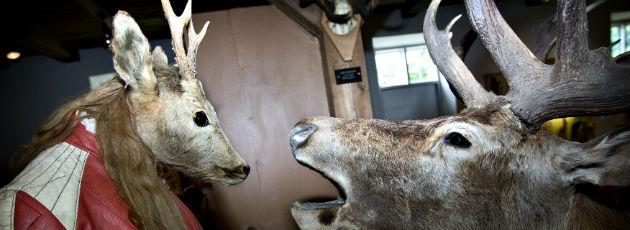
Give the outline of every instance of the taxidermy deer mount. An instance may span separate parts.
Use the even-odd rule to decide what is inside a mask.
[[[96,227],[106,229],[196,229],[200,226],[194,216],[169,190],[157,173],[157,165],[168,165],[194,179],[206,182],[215,181],[228,185],[240,183],[246,179],[250,171],[249,165],[239,156],[222,130],[216,112],[207,98],[195,71],[197,50],[207,28],[207,22],[200,33],[196,33],[191,20],[191,0],[179,17],[175,15],[168,0],[161,0],[172,35],[172,43],[176,58],[176,66],[169,65],[166,54],[159,46],[151,50],[149,42],[134,19],[126,11],[120,11],[114,16],[111,46],[114,67],[117,77],[57,109],[35,135],[19,156],[18,175],[12,182],[0,190],[0,228],[68,229]],[[188,40],[186,48],[184,34]]]
[[[557,21],[558,33],[555,65],[549,65],[536,58],[503,19],[493,0],[465,0],[468,16],[477,34],[508,81],[510,87],[508,95],[498,96],[484,90],[452,48],[449,31],[459,16],[453,20],[442,31],[436,27],[435,16],[440,0],[432,0],[424,20],[424,36],[432,59],[463,100],[467,109],[456,115],[429,120],[399,121],[344,119],[321,117],[305,118],[290,131],[290,146],[297,161],[320,173],[338,186],[340,196],[337,200],[321,203],[296,202],[290,211],[301,229],[630,229],[630,202],[626,196],[630,182],[630,133],[628,129],[618,130],[585,143],[570,142],[539,130],[540,124],[550,119],[569,116],[602,115],[622,112],[630,110],[630,66],[613,63],[607,48],[588,50],[586,0],[558,0]]]

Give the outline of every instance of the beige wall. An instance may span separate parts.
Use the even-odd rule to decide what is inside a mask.
[[[318,174],[298,164],[289,151],[288,133],[292,126],[303,117],[317,115],[329,115],[318,41],[298,25],[272,6],[265,6],[193,15],[197,28],[207,19],[211,25],[198,53],[198,77],[203,83],[208,97],[217,111],[223,128],[235,148],[252,167],[252,173],[244,183],[228,187],[217,185],[213,186],[213,199],[228,229],[244,229],[251,227],[262,229],[296,229],[289,207],[293,201],[319,197],[337,197],[336,189],[325,179]]]

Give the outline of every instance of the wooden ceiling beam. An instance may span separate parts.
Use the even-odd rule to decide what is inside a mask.
[[[427,9],[431,1],[425,0],[419,1],[415,1],[409,0],[404,2],[400,8],[401,10],[401,16],[404,18],[408,18],[413,17],[423,11]]]
[[[321,27],[320,28],[321,11],[318,7],[313,5],[304,9],[299,6],[299,1],[295,0],[268,0],[276,7],[290,18],[292,19],[306,30],[311,34],[317,38],[321,38],[323,33]]]
[[[429,0],[407,0],[401,5],[400,9],[401,11],[401,15],[403,18],[407,18],[414,17],[420,13],[425,11],[428,7],[431,1]],[[463,0],[446,0],[442,1],[441,5],[446,5],[463,4]]]
[[[112,24],[113,16],[110,10],[97,0],[74,0],[78,3],[95,18],[106,25],[110,31],[112,28]]]
[[[23,47],[57,60],[64,62],[71,62],[79,60],[79,56],[78,51],[67,46],[60,40],[56,37],[43,29],[30,25],[25,24],[20,20],[15,19],[10,16],[2,16],[1,21],[3,28],[8,32],[4,36]]]

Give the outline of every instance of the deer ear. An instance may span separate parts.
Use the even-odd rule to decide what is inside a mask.
[[[630,130],[626,128],[623,130],[617,130],[601,137],[583,144],[582,151],[578,153],[565,154],[562,158],[562,165],[567,173],[567,178],[571,184],[578,184],[589,183],[604,186],[625,186],[630,185]]]
[[[152,62],[155,67],[168,67],[168,59],[166,54],[163,50],[161,46],[156,46],[152,52]]]
[[[112,50],[114,55],[113,60],[115,69],[121,79],[133,89],[145,89],[149,90],[156,89],[156,79],[153,73],[152,66],[152,60],[150,52],[150,47],[147,39],[143,34],[135,20],[125,11],[119,11],[115,16],[113,20],[113,39],[111,45]]]

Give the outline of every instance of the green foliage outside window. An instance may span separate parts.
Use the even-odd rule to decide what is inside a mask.
[[[378,50],[375,52],[377,71],[379,81],[379,85],[381,88],[427,82],[434,82],[438,81],[438,72],[437,68],[433,63],[429,55],[427,47],[424,45],[416,45],[418,46],[413,46],[398,48],[394,48]]]

